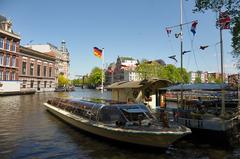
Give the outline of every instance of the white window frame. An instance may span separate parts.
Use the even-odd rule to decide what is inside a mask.
[[[5,73],[6,78],[5,76],[5,80],[7,81],[11,80],[9,78],[9,73],[11,72],[7,71]]]
[[[10,66],[10,55],[6,55],[6,66]]]
[[[13,41],[12,44],[12,51],[15,52],[16,52],[16,42]]]
[[[0,49],[4,49],[4,38],[0,37],[0,43],[2,43],[2,47],[0,44]]]
[[[3,80],[3,70],[0,70],[0,81]]]
[[[6,50],[10,51],[10,40],[6,40]]]
[[[16,57],[14,56],[12,56],[11,61],[11,65],[12,67],[16,67]]]
[[[0,66],[3,66],[4,62],[3,64],[4,56],[4,55],[0,53]]]
[[[15,80],[15,72],[13,72],[11,73],[11,77],[12,79],[10,80]]]

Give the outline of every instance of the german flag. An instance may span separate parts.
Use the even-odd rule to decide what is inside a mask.
[[[94,49],[94,55],[101,59],[102,57],[102,50],[96,47],[92,48]]]

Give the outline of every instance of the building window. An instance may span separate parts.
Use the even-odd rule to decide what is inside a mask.
[[[37,76],[40,76],[41,74],[41,65],[37,65]]]
[[[49,70],[49,77],[53,76],[52,75],[52,67],[50,67]]]
[[[32,89],[34,85],[34,81],[32,80],[31,80],[30,86]]]
[[[50,81],[49,88],[53,87],[52,86],[52,81]]]
[[[6,50],[10,50],[10,41],[8,39],[6,42]]]
[[[26,88],[27,82],[27,80],[23,80],[23,82],[22,87],[25,88]]]
[[[44,81],[44,88],[48,87],[47,86],[47,81]]]
[[[32,62],[30,65],[30,75],[33,76],[34,74],[34,64]]]
[[[37,83],[37,90],[40,91],[40,87],[41,83],[39,80]]]
[[[25,75],[26,75],[26,62],[22,62],[22,74]]]
[[[12,45],[12,51],[16,52],[16,42],[13,42]]]
[[[10,66],[10,56],[8,55],[6,55],[6,66]]]
[[[2,48],[3,50],[4,46],[4,39],[2,38],[0,38],[0,48]]]
[[[48,67],[44,66],[44,77],[46,77],[46,74],[47,68]]]
[[[16,57],[14,56],[12,56],[12,66],[15,67],[16,65]]]
[[[9,71],[6,71],[6,76],[5,80],[8,81],[9,79]]]
[[[15,72],[12,72],[11,76],[11,80],[15,80]]]
[[[3,65],[3,54],[0,53],[0,65]]]
[[[0,80],[3,80],[3,72],[4,71],[0,70]]]

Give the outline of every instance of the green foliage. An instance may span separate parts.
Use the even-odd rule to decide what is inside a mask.
[[[198,75],[195,79],[194,83],[202,83],[201,79]]]
[[[221,82],[221,78],[219,77],[220,78],[216,78],[212,76],[208,76],[208,83],[216,83],[220,84]]]
[[[78,86],[82,84],[82,80],[80,79],[74,79],[73,78],[72,83],[74,86]]]
[[[221,78],[217,78],[213,81],[216,83],[221,84]]]
[[[140,74],[140,78],[143,79],[157,78],[162,77],[163,67],[163,66],[156,62],[148,63],[144,61],[136,68],[138,69],[136,69],[139,74]]]
[[[190,81],[190,76],[186,69],[184,68],[183,67],[182,73],[182,77],[183,81],[181,82],[185,83],[189,83]],[[179,67],[178,70],[180,73],[181,75],[181,70]]]
[[[87,80],[86,78],[86,80],[89,86],[90,85],[94,87],[96,87],[96,86],[101,84],[102,78],[102,69],[98,68],[99,67],[94,67],[91,72],[88,78]]]
[[[208,76],[208,83],[214,83],[215,82],[215,78],[212,76]]]
[[[143,79],[157,78],[162,79],[167,79],[173,82],[173,83],[177,83],[181,82],[188,83],[190,80],[189,74],[187,73],[186,69],[183,68],[181,77],[181,70],[180,68],[176,68],[175,66],[170,64],[165,66],[165,67],[158,63],[159,62],[155,62],[147,63],[144,59],[137,68],[136,71],[140,74],[140,78]]]
[[[232,41],[232,45],[233,49],[232,53],[233,57],[237,59],[237,64],[239,69],[240,59],[239,60],[240,55],[240,14],[240,0],[196,0],[195,3],[195,7],[193,11],[196,12],[203,12],[207,10],[219,11],[221,9],[225,11],[226,10],[228,11],[231,17],[231,25],[233,29],[231,30],[232,36],[233,34]]]
[[[62,87],[67,86],[70,82],[64,75],[60,74],[58,77],[58,86]]]

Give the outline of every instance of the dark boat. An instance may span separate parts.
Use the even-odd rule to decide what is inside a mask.
[[[135,104],[117,103],[112,101],[100,100],[91,101],[76,99],[66,99],[54,98],[45,103],[44,104],[48,111],[49,111],[63,120],[68,123],[80,129],[96,135],[119,141],[141,145],[159,147],[163,147],[163,148],[168,146],[180,138],[192,132],[189,128],[188,128],[174,124],[170,124],[166,125],[161,123],[154,117],[146,106],[142,104]]]
[[[188,84],[171,86],[166,88],[161,89],[172,93],[171,102],[174,98],[177,103],[178,103],[178,107],[173,108],[169,102],[168,106],[169,110],[173,112],[173,117],[175,121],[188,127],[191,129],[195,138],[203,138],[207,137],[212,139],[207,141],[212,142],[218,142],[232,144],[236,143],[235,137],[238,133],[239,126],[240,122],[240,114],[238,104],[238,95],[236,89],[233,88],[226,84],[222,85],[220,84],[206,83],[204,84]],[[223,111],[221,96],[221,89],[224,88],[225,92],[225,100],[224,102],[225,106]],[[181,89],[183,92],[183,99],[181,103],[180,97],[180,93]]]

